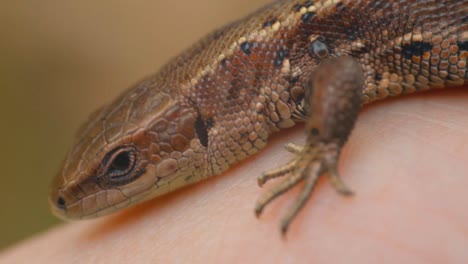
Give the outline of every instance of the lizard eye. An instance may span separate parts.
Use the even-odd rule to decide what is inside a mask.
[[[103,167],[106,175],[112,180],[127,179],[133,171],[135,167],[137,160],[137,156],[135,148],[127,146],[123,147],[119,147],[113,150],[107,154],[103,161]]]

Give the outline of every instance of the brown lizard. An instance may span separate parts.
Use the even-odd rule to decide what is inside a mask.
[[[273,178],[284,176],[284,181],[259,198],[255,210],[258,216],[268,203],[300,182],[305,182],[302,192],[282,221],[281,229],[284,234],[292,220],[308,199],[319,176],[327,173],[331,183],[342,195],[352,193],[340,179],[336,166],[339,154],[353,127],[361,105],[394,96],[431,89],[468,84],[468,0],[278,0],[264,7],[243,19],[230,24],[210,34],[170,62],[154,75],[138,83],[110,104],[98,110],[80,130],[75,145],[69,153],[60,172],[52,183],[49,201],[53,212],[62,218],[75,219],[91,218],[110,213],[223,172],[233,165],[257,152],[267,144],[268,135],[301,122],[306,122],[306,146],[286,145],[295,156],[290,162],[279,168],[263,174],[258,180],[260,185]]]

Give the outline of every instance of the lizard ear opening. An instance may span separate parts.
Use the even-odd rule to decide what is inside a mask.
[[[208,128],[205,124],[200,115],[199,115],[196,120],[195,123],[195,127],[196,133],[200,142],[204,147],[208,147]]]

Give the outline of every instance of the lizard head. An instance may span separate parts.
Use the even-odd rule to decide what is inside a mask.
[[[168,93],[163,92],[159,89],[148,89],[149,84],[142,83],[110,105],[100,110],[92,116],[79,132],[76,142],[64,162],[62,168],[51,184],[49,202],[52,211],[58,216],[64,219],[79,219],[96,217],[110,213],[133,204],[168,192],[200,178],[204,165],[204,151],[195,128],[197,121],[196,112],[190,106],[176,100]]]

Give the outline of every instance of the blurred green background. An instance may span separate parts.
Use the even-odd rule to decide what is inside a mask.
[[[3,1],[0,5],[0,135],[1,142],[0,161],[0,249],[59,223],[49,212],[47,204],[48,183],[57,171],[61,161],[72,142],[75,131],[93,110],[116,97],[120,92],[137,80],[156,71],[167,61],[206,33],[261,6],[269,0],[205,0],[191,1],[151,0],[63,1],[45,0],[41,1],[28,0],[24,1]]]

